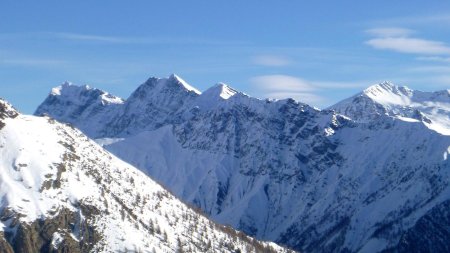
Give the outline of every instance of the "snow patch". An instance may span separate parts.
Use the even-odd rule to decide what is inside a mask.
[[[64,239],[62,235],[58,232],[54,232],[52,236],[52,239],[51,244],[53,248],[53,249],[57,250],[59,247],[62,242],[63,244]]]

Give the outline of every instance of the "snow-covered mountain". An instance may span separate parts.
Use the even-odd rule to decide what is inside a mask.
[[[215,85],[201,94],[173,74],[170,78],[152,78],[142,85],[121,105],[107,113],[108,109],[99,110],[102,118],[109,120],[86,124],[92,111],[89,104],[65,107],[65,98],[52,93],[37,111],[38,115],[46,113],[59,120],[71,123],[93,137],[108,150],[139,168],[184,200],[199,207],[212,218],[260,238],[286,244],[298,250],[315,252],[444,251],[449,251],[450,228],[450,179],[450,136],[431,130],[426,120],[413,120],[410,116],[384,113],[377,103],[363,99],[347,100],[348,111],[339,109],[346,117],[331,110],[320,110],[292,100],[259,100],[237,91],[224,84]],[[445,114],[439,106],[448,102],[443,95],[426,99],[423,94],[420,100],[430,109],[422,111],[439,116]],[[384,104],[393,107],[398,101],[387,102],[390,98],[406,94],[408,90],[390,85],[392,94],[383,98]],[[76,120],[68,120],[56,112],[63,110],[70,112],[79,110],[86,107]],[[410,101],[418,101],[417,96],[410,96]],[[411,91],[414,95],[423,93]]]
[[[401,120],[416,121],[421,121],[429,128],[439,133],[446,135],[450,135],[450,90],[445,90],[434,92],[427,92],[412,90],[406,87],[400,87],[388,82],[384,82],[377,85],[372,86],[360,93],[350,98],[344,100],[329,108],[348,116],[357,121],[369,121],[383,115],[387,115],[395,117]]]
[[[187,252],[289,252],[272,243],[262,243],[230,228],[215,224],[197,212],[188,207],[137,169],[113,156],[78,130],[57,122],[51,118],[21,115],[7,102],[0,99],[0,252]],[[62,96],[71,92],[86,98],[86,94],[78,93],[73,86],[65,85],[61,91],[54,90],[53,95]],[[98,99],[86,99],[93,107],[100,106]],[[112,97],[112,103],[104,103],[103,107],[121,101]],[[72,100],[66,105],[79,105],[78,101]],[[106,95],[96,90],[91,90],[100,96]]]

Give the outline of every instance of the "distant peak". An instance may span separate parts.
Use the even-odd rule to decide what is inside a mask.
[[[88,85],[83,85],[79,86],[67,81],[66,81],[60,85],[61,86],[56,87],[51,90],[50,96],[55,96],[66,99],[71,100],[78,100],[82,97],[86,98],[87,97],[95,99],[99,99],[104,104],[119,104],[124,102],[123,99],[110,94],[100,89],[92,88]]]
[[[201,92],[189,84],[177,75],[175,74],[171,74],[170,76],[166,78],[151,77],[136,91],[142,92],[141,88],[144,88],[146,90],[149,88],[153,90],[159,90],[164,89],[164,87],[168,85],[174,87],[180,87],[185,90],[188,91],[193,92],[198,95],[202,93]]]
[[[219,97],[226,100],[239,93],[238,91],[234,89],[223,83],[217,83],[206,91],[204,93],[205,96],[212,97]]]
[[[388,91],[396,89],[397,86],[392,83],[393,82],[387,81],[383,81],[383,82],[376,84],[370,86],[363,91],[364,93],[377,92],[384,91]]]
[[[56,87],[51,90],[51,95],[55,95],[59,96],[63,94],[63,93],[77,91],[86,90],[90,90],[93,89],[88,86],[90,85],[81,85],[83,86],[76,85],[71,82],[67,81],[64,81],[60,86]]]
[[[180,81],[185,81],[183,80],[182,80],[179,76],[174,73],[173,73],[167,78],[170,79]]]
[[[389,94],[400,96],[405,96],[409,97],[411,95],[413,91],[407,87],[405,86],[398,86],[389,81],[385,81],[378,84],[374,85],[373,85],[363,91],[363,95],[364,94],[372,98],[383,96]]]
[[[197,94],[201,94],[201,92],[197,89],[190,85],[185,81],[177,75],[175,74],[171,74],[168,79],[168,80],[177,82],[178,83],[183,86],[183,87],[189,91],[192,91],[196,93]]]
[[[66,81],[64,82],[60,85],[60,86],[52,88],[51,93],[51,95],[61,95],[63,89],[65,89],[70,86],[73,85],[71,82]]]

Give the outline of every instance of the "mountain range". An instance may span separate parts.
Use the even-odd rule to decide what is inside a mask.
[[[111,154],[78,130],[68,125],[60,123],[51,118],[22,115],[4,100],[0,100],[0,251],[5,253],[16,252],[30,253],[43,252],[209,252],[291,252],[272,243],[260,242],[228,227],[212,222],[197,210],[189,207],[140,171]]]
[[[450,159],[450,91],[426,92],[416,91],[387,82],[372,86],[358,94],[323,111],[292,99],[276,100],[259,100],[220,83],[201,93],[174,74],[167,78],[151,78],[141,85],[125,100],[98,89],[66,83],[53,89],[34,115],[47,115],[59,121],[69,123],[83,132],[114,155],[138,168],[183,200],[199,208],[216,222],[229,225],[259,239],[268,240],[305,252],[450,252],[450,188],[449,184]]]

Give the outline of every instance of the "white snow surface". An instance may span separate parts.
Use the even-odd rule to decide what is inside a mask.
[[[20,115],[15,118],[0,119],[5,125],[0,130],[0,214],[7,210],[15,213],[21,223],[30,223],[39,219],[48,219],[54,217],[63,208],[82,214],[79,205],[93,206],[99,210],[100,214],[94,216],[87,221],[101,234],[101,240],[93,247],[93,252],[153,252],[176,252],[180,247],[178,241],[182,242],[182,247],[199,252],[204,250],[205,241],[211,240],[212,244],[210,250],[214,252],[231,252],[238,248],[243,252],[255,252],[253,246],[242,238],[233,237],[225,233],[207,219],[192,210],[140,171],[109,153],[76,129],[59,123],[47,117],[40,117]],[[59,233],[54,233],[52,243],[56,249],[63,239]],[[0,231],[10,230],[10,220],[1,220]],[[160,233],[149,232],[149,222],[161,229]],[[62,184],[58,187],[45,187],[47,181],[51,183],[57,180]],[[287,251],[271,243],[263,243],[282,253]],[[58,179],[58,168],[63,164],[65,168]],[[77,231],[72,231],[72,237],[77,238]],[[228,249],[223,245],[227,243],[233,247]]]

